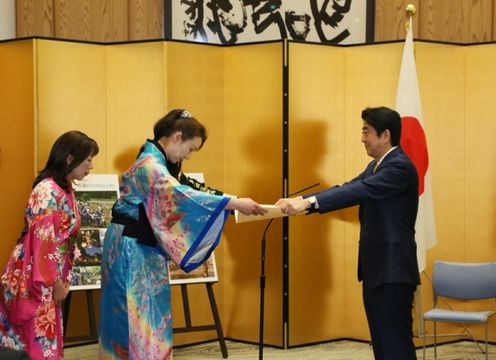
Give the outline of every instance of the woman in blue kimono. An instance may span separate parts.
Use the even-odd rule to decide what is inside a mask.
[[[182,108],[170,112],[154,125],[154,140],[148,140],[143,146],[137,159],[123,175],[120,190],[121,196],[114,206],[112,214],[113,218],[105,235],[102,263],[102,289],[99,333],[100,359],[170,359],[172,352],[172,327],[169,279],[167,261],[173,261],[186,271],[191,271],[207,260],[219,241],[224,223],[230,210],[236,209],[245,214],[255,215],[264,213],[263,209],[251,199],[228,197],[185,176],[181,171],[181,163],[201,148],[207,138],[204,126]]]

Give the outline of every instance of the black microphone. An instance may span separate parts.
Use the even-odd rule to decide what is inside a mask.
[[[312,185],[297,191],[298,192],[294,192],[288,195],[288,197],[290,197],[303,192],[320,185],[320,183],[316,183]]]

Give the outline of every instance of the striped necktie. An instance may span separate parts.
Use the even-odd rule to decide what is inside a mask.
[[[373,169],[373,173],[377,173],[376,172],[379,166],[379,162],[377,160],[376,163]]]

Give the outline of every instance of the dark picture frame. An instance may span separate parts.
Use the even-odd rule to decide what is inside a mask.
[[[235,0],[164,0],[164,39],[169,40],[175,40],[227,45],[268,41],[286,39],[305,42],[349,45],[374,42],[375,32],[375,0]]]

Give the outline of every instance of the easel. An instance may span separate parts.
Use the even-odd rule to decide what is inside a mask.
[[[66,337],[67,331],[69,313],[72,295],[72,292],[78,290],[73,290],[69,291],[64,303],[63,310],[63,318],[64,338],[64,342],[87,342],[91,343],[99,341],[98,340],[97,330],[96,327],[95,312],[93,298],[93,289],[85,289],[86,295],[88,314],[89,326],[90,334],[81,336],[71,337]]]
[[[223,358],[228,358],[228,355],[224,337],[219,315],[212,286],[214,282],[205,282],[212,312],[214,320],[214,324],[209,325],[193,326],[191,320],[191,314],[190,310],[188,294],[187,289],[187,284],[180,284],[183,304],[185,323],[184,327],[173,328],[173,333],[181,333],[198,331],[213,330],[217,331],[218,338]]]

